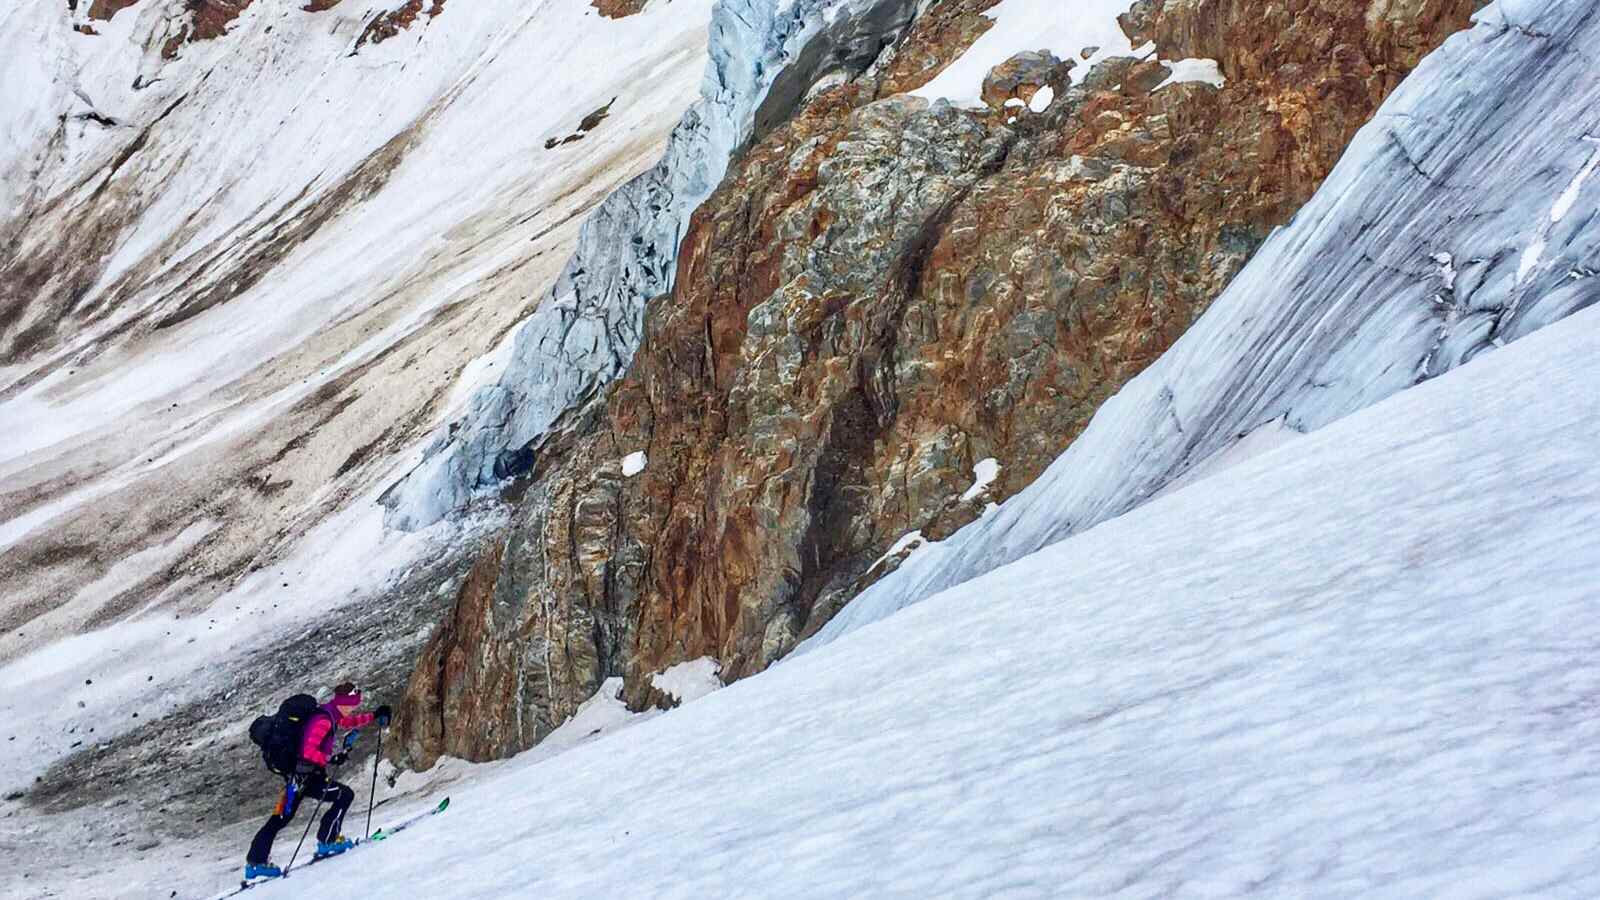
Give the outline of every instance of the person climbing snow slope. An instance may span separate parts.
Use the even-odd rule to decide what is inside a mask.
[[[386,728],[391,716],[390,706],[382,705],[373,712],[358,712],[363,697],[354,683],[344,682],[335,687],[332,699],[306,714],[299,740],[298,760],[291,775],[285,775],[285,789],[273,813],[256,833],[248,851],[244,875],[246,879],[279,877],[283,870],[269,861],[272,845],[279,831],[293,820],[305,799],[326,806],[317,834],[318,842],[314,859],[346,852],[354,844],[340,833],[344,817],[354,798],[352,788],[329,777],[327,767],[343,765],[348,749],[335,750],[339,729],[357,729],[373,721]]]

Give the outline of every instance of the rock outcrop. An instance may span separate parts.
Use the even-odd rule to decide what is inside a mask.
[[[592,5],[603,16],[610,18],[622,18],[641,12],[648,0],[593,0]]]
[[[1048,87],[1055,93],[1064,90],[1069,82],[1070,63],[1061,60],[1047,51],[1024,51],[991,71],[984,81],[981,98],[994,110],[1003,110],[1013,100],[1025,106],[1030,104],[1041,89]]]
[[[429,20],[443,13],[446,0],[430,0],[425,9],[424,0],[408,0],[397,8],[378,14],[370,21],[357,42],[357,47],[369,44],[377,44],[394,37],[414,26],[424,13]]]
[[[1469,22],[1471,0],[1387,4],[1330,1],[1280,23],[1212,0],[1149,0],[1122,19],[1134,45],[1153,38],[1159,59],[1217,58],[1227,85],[1163,84],[1171,70],[1155,58],[1109,58],[1068,89],[1061,63],[1022,58],[993,81],[1026,103],[1043,77],[1061,88],[1043,111],[1002,117],[907,97],[984,31],[987,2],[939,3],[859,77],[840,79],[819,67],[815,83],[789,90],[806,101],[754,141],[694,216],[682,242],[671,293],[646,307],[642,337],[627,374],[563,416],[531,448],[514,523],[484,559],[451,624],[437,631],[413,679],[402,729],[410,761],[425,765],[442,752],[479,759],[531,746],[612,675],[625,675],[630,701],[644,695],[645,674],[700,655],[718,658],[728,679],[760,671],[819,628],[851,597],[895,565],[879,558],[909,532],[946,536],[1032,481],[1082,430],[1102,403],[1173,344],[1267,238],[1312,195],[1351,139],[1423,52]],[[974,466],[990,457],[1003,463],[996,479],[974,486]],[[648,465],[627,475],[622,458],[646,450]]]

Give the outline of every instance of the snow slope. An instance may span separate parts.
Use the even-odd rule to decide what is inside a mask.
[[[1475,28],[1451,38],[1405,80],[1358,135],[1312,200],[1269,240],[1193,327],[1165,355],[1098,411],[1085,433],[1035,482],[991,514],[921,552],[857,597],[799,652],[1134,508],[1195,467],[1275,421],[1299,433],[1316,429],[1600,300],[1600,229],[1593,227],[1600,204],[1600,180],[1593,179],[1595,109],[1600,103],[1600,69],[1584,48],[1600,41],[1600,21],[1588,0],[1501,0],[1479,12]]]
[[[202,517],[221,524],[192,557],[199,576],[221,579],[286,553],[294,540],[394,472],[435,425],[460,412],[460,373],[529,316],[575,244],[584,214],[655,160],[701,82],[711,0],[685,0],[623,20],[604,19],[584,0],[498,0],[450,5],[381,44],[356,45],[371,10],[344,4],[316,13],[292,4],[254,2],[221,38],[182,45],[175,60],[161,56],[162,39],[187,12],[179,0],[149,0],[121,11],[94,36],[75,33],[66,3],[23,0],[0,11],[5,71],[30,86],[0,103],[0,177],[15,201],[0,209],[0,295],[15,299],[0,346],[0,464],[0,570],[14,578],[0,601],[0,622],[14,626],[101,576],[117,560],[167,544]],[[148,603],[215,598],[215,583],[170,594],[77,603],[64,622],[0,637],[0,657]],[[551,147],[601,107],[610,114],[579,141]],[[74,118],[81,106],[114,124]],[[499,372],[468,370],[481,382]]]
[[[712,0],[675,0],[618,21],[601,17],[587,0],[479,0],[449,4],[380,44],[356,44],[378,5],[345,3],[316,12],[299,3],[253,2],[222,36],[161,53],[165,40],[189,14],[185,0],[142,0],[106,21],[85,22],[90,3],[15,0],[0,12],[0,506],[0,743],[0,794],[30,782],[56,759],[94,747],[161,714],[239,687],[214,683],[234,663],[282,640],[371,597],[398,606],[396,584],[412,566],[468,550],[471,520],[408,536],[384,530],[378,494],[419,459],[426,436],[503,368],[507,345],[576,246],[583,218],[616,189],[653,165],[703,82]],[[609,114],[573,143],[559,143],[602,106]],[[48,339],[11,342],[39,322]]]
[[[1600,480],[1600,310],[1589,310],[1495,353],[652,721],[548,760],[509,764],[475,786],[453,791],[452,819],[420,826],[392,843],[261,890],[260,896],[439,897],[959,896],[1593,897],[1600,893],[1600,720],[1592,714],[1600,687]]]

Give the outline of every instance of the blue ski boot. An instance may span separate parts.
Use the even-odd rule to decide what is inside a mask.
[[[268,879],[282,877],[282,870],[271,862],[266,863],[247,863],[244,869],[244,880],[249,881],[255,879]]]
[[[330,841],[324,842],[319,840],[314,859],[321,859],[341,854],[352,848],[355,843],[341,835]]]

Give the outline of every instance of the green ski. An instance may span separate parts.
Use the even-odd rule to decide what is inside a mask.
[[[381,841],[406,828],[420,820],[441,813],[447,809],[451,800],[447,796],[433,809],[405,820],[390,828],[380,827],[369,840],[374,841]]]
[[[356,851],[370,842],[381,841],[399,832],[424,819],[445,811],[449,806],[450,798],[446,797],[433,808],[405,819],[387,829],[381,828],[369,839],[356,841],[351,850],[341,854],[315,858],[297,867],[292,871],[298,872],[302,869],[330,860],[343,858]],[[239,886],[218,896],[215,900],[226,900],[259,885],[280,880],[279,878],[262,878],[256,880],[242,881]]]

